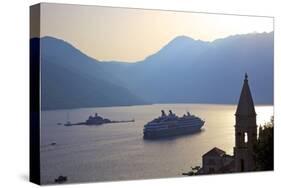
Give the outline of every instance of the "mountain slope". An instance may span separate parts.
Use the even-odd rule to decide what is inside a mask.
[[[205,42],[194,40],[184,36],[178,37],[169,43],[159,51],[144,60],[132,65],[128,68],[121,71],[125,78],[121,78],[131,90],[137,93],[145,99],[157,103],[174,103],[181,102],[204,103],[235,103],[237,102],[244,73],[248,71],[252,92],[256,103],[260,103],[273,104],[273,32],[271,33],[249,34],[232,36],[211,42]]]
[[[152,103],[237,103],[241,88],[244,73],[248,72],[250,85],[255,104],[273,104],[273,32],[271,33],[262,33],[239,35],[232,36],[211,42],[207,42],[196,40],[183,36],[176,37],[156,53],[149,56],[142,61],[134,63],[112,62],[101,62],[93,58],[87,56],[65,41],[49,37],[41,38],[41,57],[42,105],[42,109],[52,109],[106,106],[134,105]],[[34,41],[40,39],[32,39],[31,46]]]
[[[32,49],[32,44],[36,42],[36,40],[40,40],[41,50],[41,107],[43,110],[58,109],[103,106],[135,105],[144,103],[144,101],[135,95],[121,84],[121,82],[116,78],[108,73],[98,64],[96,60],[87,56],[69,44],[61,40],[49,37],[45,37],[41,39],[35,38],[30,40]]]

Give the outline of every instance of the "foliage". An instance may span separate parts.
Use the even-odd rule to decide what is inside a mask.
[[[254,149],[256,164],[256,170],[266,171],[269,170],[273,170],[274,166],[274,118],[272,117],[270,122],[269,122],[264,125],[259,127],[259,136],[256,144]]]

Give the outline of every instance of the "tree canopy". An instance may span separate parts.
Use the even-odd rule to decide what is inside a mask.
[[[270,122],[267,123],[262,126],[259,127],[259,134],[257,142],[254,149],[254,153],[256,162],[256,170],[261,171],[273,170],[274,168],[274,118],[272,117]]]

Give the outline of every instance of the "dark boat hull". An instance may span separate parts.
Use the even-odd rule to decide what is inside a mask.
[[[202,123],[202,126],[195,126],[185,127],[181,127],[170,129],[161,130],[149,131],[145,131],[144,129],[143,138],[146,139],[158,139],[168,137],[172,137],[181,135],[185,135],[195,133],[201,131],[201,127],[204,125]]]

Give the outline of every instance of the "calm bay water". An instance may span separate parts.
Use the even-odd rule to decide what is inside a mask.
[[[88,108],[68,110],[46,111],[42,111],[41,128],[41,164],[42,184],[53,183],[55,178],[61,175],[68,176],[68,182],[101,181],[109,181],[152,178],[160,178],[181,176],[182,173],[189,171],[191,166],[201,165],[201,156],[215,146],[224,150],[229,154],[233,154],[234,138],[234,130],[236,105],[181,104],[163,104],[159,105],[153,105],[122,107],[94,108]],[[202,131],[199,133],[161,140],[146,141],[142,139],[143,125],[155,118],[159,116],[162,109],[166,111],[170,109],[178,115],[182,116],[187,110],[205,120],[205,124]],[[66,127],[57,123],[66,123],[67,112],[72,123],[85,121],[89,115],[96,112],[106,118],[113,120],[126,120],[135,119],[135,122],[126,123],[106,124],[99,126],[76,126]],[[273,106],[256,106],[257,120],[258,125],[268,122],[273,114]],[[57,144],[52,146],[53,141]]]

